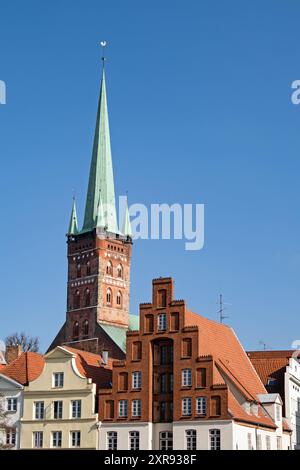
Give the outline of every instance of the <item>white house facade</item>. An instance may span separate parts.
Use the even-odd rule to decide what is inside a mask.
[[[2,423],[0,430],[0,448],[18,449],[20,446],[20,421],[23,411],[23,386],[11,378],[4,375],[0,374],[0,391],[1,413],[5,417],[1,419]]]

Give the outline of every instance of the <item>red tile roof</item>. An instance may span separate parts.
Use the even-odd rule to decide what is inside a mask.
[[[257,394],[265,394],[266,390],[242,346],[239,341],[232,328],[226,325],[213,321],[187,310],[186,315],[186,326],[198,326],[199,332],[199,356],[212,355],[215,362],[221,370],[241,391],[248,399],[257,400]]]
[[[100,355],[66,346],[62,346],[63,348],[76,355],[76,365],[80,374],[85,377],[92,379],[92,382],[96,384],[97,388],[104,388],[109,387],[112,380],[112,359],[109,358],[107,365],[103,365],[103,359]]]
[[[251,423],[255,425],[265,426],[266,427],[276,429],[277,427],[272,419],[264,411],[263,409],[259,404],[258,409],[258,415],[251,414],[247,413],[245,409],[240,405],[230,390],[228,392],[228,408],[234,419],[236,421],[248,423]]]
[[[0,369],[1,374],[5,375],[11,378],[21,384],[25,385],[34,380],[40,375],[43,369],[45,362],[43,356],[37,353],[31,352],[24,352],[22,354],[9,364]]]

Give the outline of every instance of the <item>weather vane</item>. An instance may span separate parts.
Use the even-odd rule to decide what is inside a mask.
[[[104,55],[104,50],[107,45],[107,41],[101,41],[100,44],[102,48],[103,52],[102,60],[103,64],[103,68],[104,67],[105,61],[106,59]]]

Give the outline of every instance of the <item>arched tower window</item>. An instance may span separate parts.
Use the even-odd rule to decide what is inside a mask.
[[[81,277],[81,265],[79,264],[78,263],[77,268],[76,273],[77,271],[77,277],[76,275],[77,278]]]
[[[117,305],[120,306],[122,305],[122,295],[120,291],[118,291],[116,301]]]
[[[117,268],[117,277],[119,278],[123,278],[123,268],[121,264],[119,264]]]
[[[83,334],[84,336],[88,336],[89,334],[89,324],[88,320],[85,320],[83,324]]]
[[[76,321],[73,326],[73,340],[74,340],[78,339],[79,335],[79,325],[78,321]]]
[[[87,276],[90,276],[91,274],[91,268],[90,263],[88,260],[86,267],[86,272]]]
[[[80,294],[79,290],[76,290],[75,294],[74,295],[74,309],[76,309],[80,308]]]
[[[113,266],[111,261],[108,261],[106,269],[106,274],[110,275],[111,277],[113,274]]]
[[[91,301],[91,297],[90,290],[87,288],[85,291],[85,305],[86,307],[90,306]]]
[[[106,300],[107,304],[111,304],[112,300],[112,292],[110,288],[108,288],[106,294]]]

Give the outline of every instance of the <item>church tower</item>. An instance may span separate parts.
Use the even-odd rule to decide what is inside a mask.
[[[75,203],[74,199],[67,236],[68,260],[67,303],[66,322],[51,345],[49,349],[59,344],[68,344],[74,347],[95,352],[100,352],[105,349],[115,358],[123,358],[124,354],[126,331],[135,326],[138,318],[129,314],[130,288],[130,268],[132,244],[132,237],[127,202],[124,210],[122,227],[119,229],[117,218],[108,113],[104,64],[103,68],[94,139],[83,225],[79,230]]]

